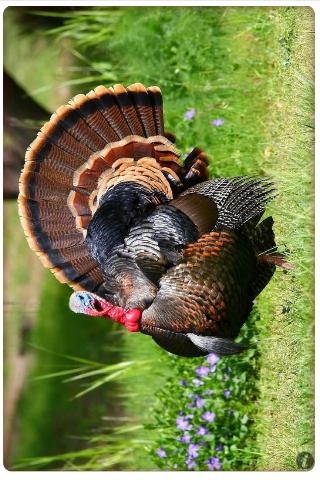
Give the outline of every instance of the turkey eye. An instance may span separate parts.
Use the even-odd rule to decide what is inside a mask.
[[[78,298],[82,301],[86,298],[84,296],[80,294],[79,296],[78,294]]]

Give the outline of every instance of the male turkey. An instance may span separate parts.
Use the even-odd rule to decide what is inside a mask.
[[[19,208],[22,223],[29,245],[39,256],[44,266],[50,268],[60,282],[69,284],[76,292],[71,296],[70,306],[73,311],[117,319],[131,331],[138,331],[152,336],[159,345],[176,354],[188,356],[204,355],[211,351],[227,354],[241,352],[242,346],[233,341],[251,310],[253,300],[270,280],[277,264],[288,267],[281,257],[273,253],[276,249],[271,217],[258,224],[274,189],[270,180],[245,177],[208,179],[207,156],[196,147],[181,165],[173,135],[164,131],[161,90],[157,87],[146,87],[137,83],[126,88],[118,84],[111,88],[99,87],[85,95],[77,95],[65,106],[61,106],[40,131],[26,153],[26,161],[20,180]]]

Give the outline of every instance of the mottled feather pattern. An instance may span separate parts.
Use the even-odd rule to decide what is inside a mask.
[[[204,235],[195,243],[186,247],[182,261],[176,266],[168,270],[167,274],[160,280],[160,289],[156,298],[151,307],[144,312],[142,318],[142,327],[148,329],[149,325],[177,332],[191,332],[232,338],[236,336],[244,320],[243,316],[254,299],[248,297],[248,287],[254,276],[257,261],[254,255],[252,246],[243,235],[232,232],[222,231]]]

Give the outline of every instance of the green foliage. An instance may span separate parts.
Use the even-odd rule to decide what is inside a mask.
[[[191,470],[208,470],[207,460],[211,457],[219,458],[223,470],[254,469],[256,457],[260,453],[255,451],[255,438],[253,421],[256,410],[256,399],[258,394],[256,383],[259,370],[259,352],[257,348],[256,324],[259,320],[259,313],[255,310],[241,330],[240,339],[253,345],[240,355],[220,358],[213,371],[202,377],[195,371],[200,365],[210,367],[207,357],[190,359],[180,358],[170,354],[162,354],[170,357],[172,375],[164,387],[157,395],[157,404],[153,412],[153,423],[146,425],[157,433],[157,438],[150,451],[160,468],[172,470],[187,470],[186,461],[188,457],[188,444],[199,445],[198,456],[193,460],[197,463]],[[183,431],[176,424],[177,419],[186,418],[187,414],[194,416],[186,421],[192,425],[192,429]],[[201,416],[206,412],[212,412],[216,415],[212,422],[205,421]],[[196,435],[200,426],[205,427],[209,432],[204,435]],[[181,441],[182,434],[189,434],[191,438],[187,444]],[[164,449],[166,457],[161,459],[157,453],[159,448]],[[199,385],[199,380],[204,383]],[[198,398],[200,404],[196,404]]]

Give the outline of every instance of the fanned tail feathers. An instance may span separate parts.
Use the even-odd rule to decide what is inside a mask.
[[[127,88],[117,84],[112,88],[100,86],[85,95],[77,95],[66,105],[59,107],[43,127],[27,151],[25,165],[20,178],[19,210],[22,224],[30,246],[39,256],[44,265],[50,269],[62,283],[68,283],[75,289],[85,289],[91,291],[99,291],[103,282],[103,276],[99,266],[91,256],[85,243],[85,232],[96,206],[98,186],[111,176],[114,185],[117,181],[116,174],[120,178],[123,168],[127,168],[126,161],[131,161],[127,176],[129,180],[135,177],[134,164],[142,159],[135,170],[141,169],[141,177],[150,178],[150,188],[160,189],[166,195],[171,195],[170,182],[179,186],[179,174],[181,167],[178,162],[179,154],[169,140],[165,137],[163,117],[162,95],[159,87],[153,86],[147,88],[137,82]],[[123,164],[116,164],[118,159],[124,159]],[[159,166],[163,169],[162,177],[158,172]]]

